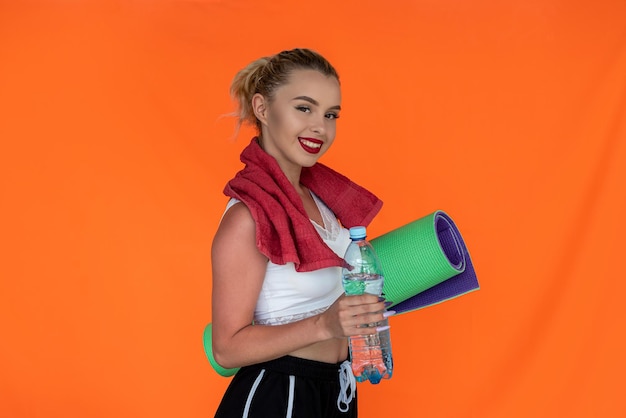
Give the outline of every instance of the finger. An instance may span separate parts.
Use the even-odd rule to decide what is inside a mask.
[[[378,323],[384,321],[384,317],[382,313],[378,312],[379,313],[371,313],[355,316],[351,322],[355,322],[361,328],[366,328]]]
[[[342,310],[340,314],[344,320],[349,320],[362,317],[366,315],[377,315],[381,317],[385,310],[375,304],[370,305],[356,305],[348,307]]]
[[[372,294],[364,294],[360,295],[345,295],[345,303],[351,306],[357,305],[370,304],[380,303],[384,305],[384,299]]]
[[[343,309],[351,315],[359,315],[371,313],[381,313],[385,312],[384,304],[381,302],[377,302],[375,303],[370,303],[351,305],[343,306],[342,310]]]
[[[383,312],[383,316],[384,318],[388,318],[396,314],[396,311],[390,310],[388,311]]]

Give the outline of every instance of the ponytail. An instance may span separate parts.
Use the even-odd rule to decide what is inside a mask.
[[[238,72],[231,83],[230,90],[231,97],[237,102],[238,108],[234,115],[237,117],[237,130],[245,123],[252,125],[257,125],[258,123],[252,108],[252,97],[259,92],[258,85],[261,78],[263,70],[269,59],[264,57],[254,61]]]

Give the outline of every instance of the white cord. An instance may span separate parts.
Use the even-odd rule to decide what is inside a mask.
[[[352,371],[350,361],[346,360],[341,364],[339,372],[340,391],[337,402],[338,409],[342,412],[346,412],[349,410],[349,406],[354,396],[356,388],[356,381]],[[342,404],[346,406],[342,408]]]

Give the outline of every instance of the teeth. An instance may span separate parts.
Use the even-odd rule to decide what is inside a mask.
[[[321,144],[310,141],[305,139],[301,139],[301,142],[305,145],[312,148],[320,148],[321,146]]]

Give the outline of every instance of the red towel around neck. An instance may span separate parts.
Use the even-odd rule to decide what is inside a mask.
[[[257,138],[253,138],[250,144],[241,153],[241,160],[245,165],[225,187],[224,193],[243,202],[249,209],[256,223],[256,243],[259,250],[275,264],[294,263],[297,271],[301,272],[334,266],[343,266],[343,259],[335,254],[324,242],[309,219],[300,197],[275,160],[260,147]],[[373,194],[320,162],[310,167],[302,169],[300,182],[315,194],[333,211],[344,227],[348,228],[360,225],[367,226],[382,207],[382,201]]]

